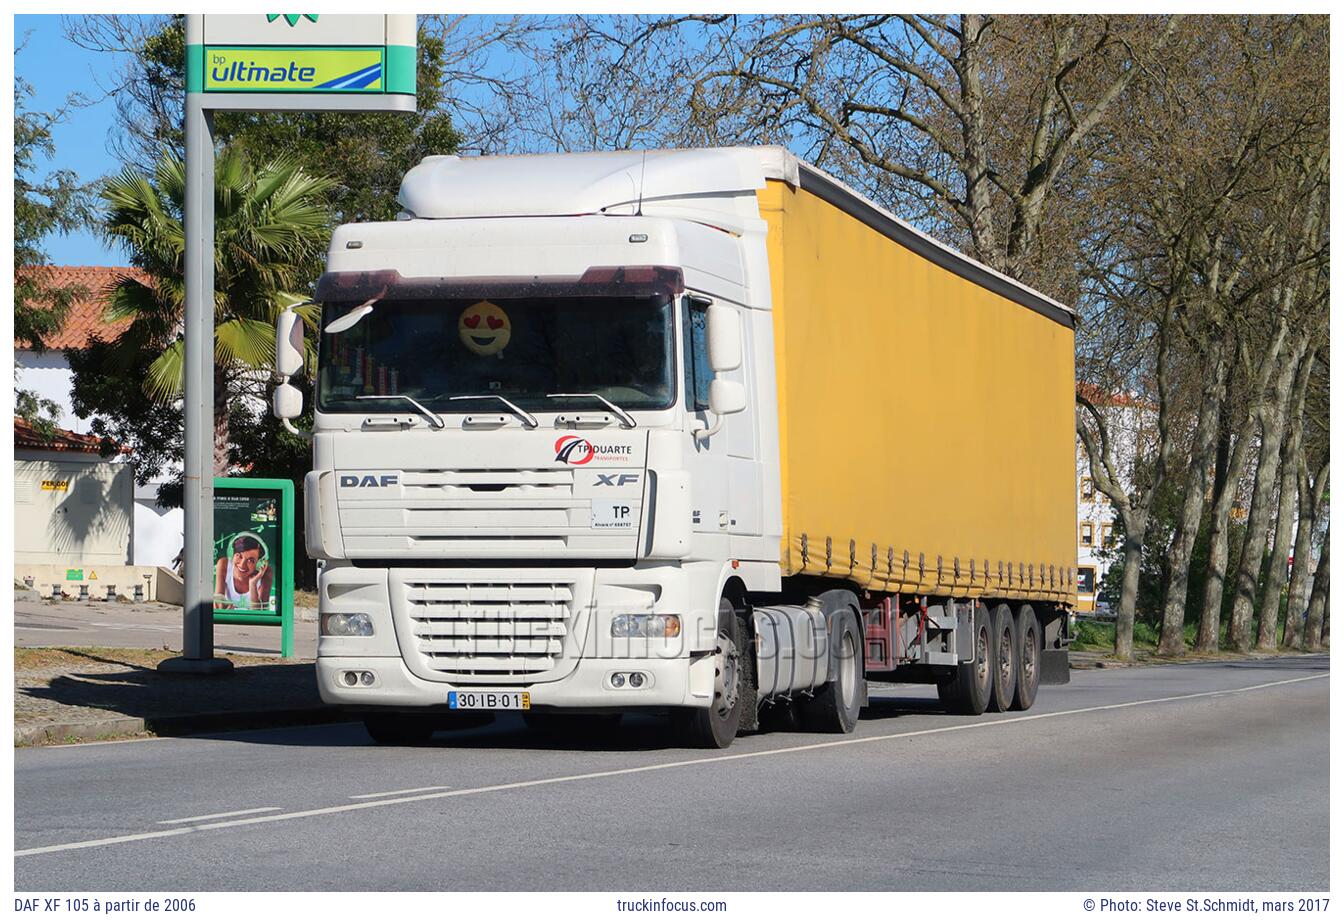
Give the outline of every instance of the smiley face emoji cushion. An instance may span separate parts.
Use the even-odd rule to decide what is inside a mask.
[[[507,346],[511,335],[511,325],[508,315],[497,305],[489,301],[480,301],[465,309],[460,317],[458,326],[460,339],[467,349],[476,354],[484,356],[497,355]]]

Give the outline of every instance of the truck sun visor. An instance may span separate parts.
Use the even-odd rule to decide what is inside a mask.
[[[680,294],[686,289],[681,268],[666,266],[593,266],[579,276],[514,276],[445,278],[405,277],[395,270],[363,272],[327,272],[321,276],[316,286],[315,299],[320,302],[362,302],[376,296],[391,300],[487,299],[581,296],[637,297]]]

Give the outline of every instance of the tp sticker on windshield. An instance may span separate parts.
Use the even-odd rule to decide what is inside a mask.
[[[511,325],[508,315],[496,304],[483,300],[468,307],[459,317],[459,335],[466,348],[476,354],[484,356],[496,355],[502,352],[509,342],[511,334]]]

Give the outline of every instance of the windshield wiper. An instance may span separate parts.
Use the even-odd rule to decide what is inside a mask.
[[[430,419],[435,428],[442,429],[446,428],[446,423],[440,415],[428,409],[412,397],[402,394],[391,394],[387,395],[360,395],[355,399],[364,400],[376,400],[399,399],[407,401],[417,408],[424,416]]]
[[[546,398],[591,398],[599,401],[612,410],[621,422],[623,428],[632,429],[636,427],[636,421],[628,412],[607,398],[597,393],[552,393],[546,394]]]
[[[464,395],[449,397],[449,401],[465,400],[496,399],[503,403],[516,415],[521,418],[528,429],[534,429],[539,426],[539,422],[533,415],[499,394],[481,394],[479,395]]]

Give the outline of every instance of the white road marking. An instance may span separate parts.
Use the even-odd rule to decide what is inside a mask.
[[[757,751],[716,755],[665,763],[430,793],[399,798],[383,799],[284,813],[229,820],[158,831],[45,846],[13,851],[15,858],[113,845],[207,830],[214,830],[350,812],[365,809],[596,779],[819,750],[961,731],[979,730],[1004,725],[1240,693],[1329,678],[1330,674],[1319,674],[1246,686],[1014,717],[967,723],[913,731],[852,738]]]
[[[280,807],[260,807],[256,808],[182,818],[159,821],[158,824],[174,824],[245,815],[269,812],[280,811]]]
[[[413,793],[433,791],[448,789],[450,787],[442,786],[431,786],[429,787],[423,787],[384,792],[369,793],[349,796],[350,799],[357,800],[377,798],[395,795],[401,795]]]

